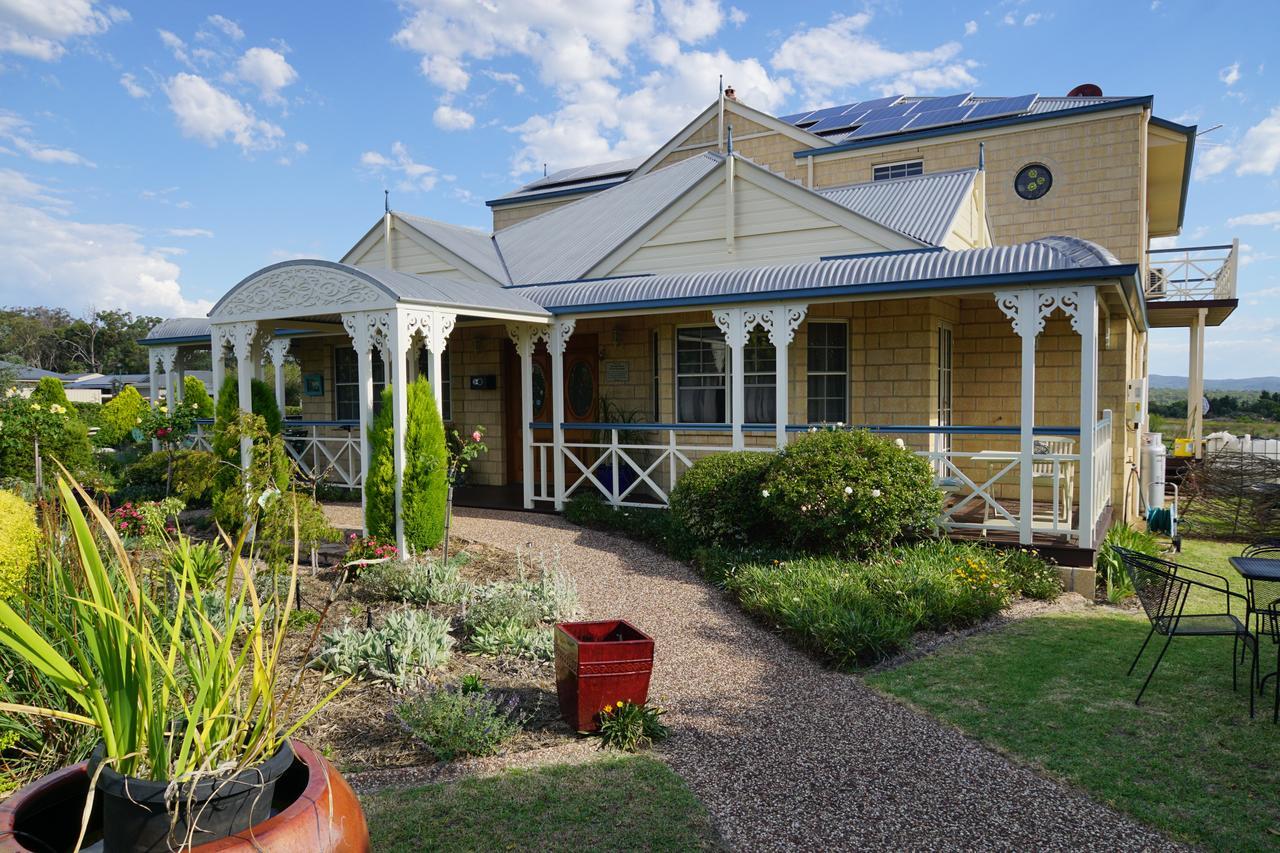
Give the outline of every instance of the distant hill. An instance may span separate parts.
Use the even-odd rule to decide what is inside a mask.
[[[1206,391],[1228,392],[1233,391],[1250,391],[1259,392],[1264,390],[1272,392],[1280,392],[1280,375],[1236,379],[1206,379],[1204,383]],[[1155,374],[1150,374],[1149,381],[1149,389],[1169,389],[1185,391],[1187,387],[1187,377]]]

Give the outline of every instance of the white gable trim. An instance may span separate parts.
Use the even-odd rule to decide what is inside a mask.
[[[459,270],[485,281],[502,285],[506,284],[456,254],[447,247],[392,212],[393,231],[397,230],[412,242],[433,253]],[[354,246],[343,255],[340,262],[346,264],[352,263],[352,258],[360,256],[377,246],[384,236],[383,218],[379,219]]]
[[[927,248],[927,244],[888,228],[862,215],[849,210],[738,155],[734,155],[736,177],[779,197],[889,250]],[[710,193],[724,184],[726,169],[722,167],[715,169],[611,252],[582,274],[583,278],[606,276]]]
[[[805,148],[829,148],[833,142],[784,122],[769,114],[730,99],[724,99],[725,115],[734,114],[769,128],[792,139]],[[668,155],[679,150],[690,150],[684,144],[708,122],[716,118],[720,100],[716,100],[631,173],[629,180],[649,172]],[[759,134],[750,134],[753,138]]]

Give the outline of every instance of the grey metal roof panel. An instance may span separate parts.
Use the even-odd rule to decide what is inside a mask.
[[[9,361],[0,361],[0,372],[11,374],[15,381],[26,382],[35,382],[44,377],[53,377],[61,380],[67,378],[62,374]]]
[[[971,169],[932,173],[916,176],[877,181],[848,186],[817,189],[817,193],[836,203],[885,226],[933,246],[942,245],[961,205],[971,192],[978,171]]]
[[[208,338],[211,333],[210,323],[207,317],[178,317],[164,320],[151,329],[147,336],[139,342],[144,345],[151,341],[161,341],[186,338]]]
[[[484,283],[433,276],[423,276],[381,269],[362,269],[357,272],[371,277],[391,291],[399,301],[416,302],[452,308],[464,313],[469,309],[485,309],[514,312],[543,317],[548,313],[518,289],[489,285]]]
[[[722,163],[724,156],[714,153],[703,153],[511,226],[497,233],[495,238],[515,284],[572,280],[587,275],[593,266],[609,254]]]
[[[646,157],[637,157],[563,169],[524,185],[512,192],[500,197],[504,199],[527,193],[541,192],[553,187],[561,187],[600,179],[601,177],[628,174],[637,168],[645,161]]]
[[[400,219],[501,283],[508,282],[506,273],[489,234],[480,230],[458,226],[418,216],[396,212],[395,216]]]
[[[958,251],[926,249],[766,267],[736,268],[704,272],[625,277],[588,282],[573,282],[515,288],[555,314],[684,304],[706,304],[768,298],[787,299],[789,292],[902,284],[943,284],[946,280],[1005,275],[1098,270],[1123,267],[1116,258],[1099,245],[1073,237],[1050,237],[1022,244]]]

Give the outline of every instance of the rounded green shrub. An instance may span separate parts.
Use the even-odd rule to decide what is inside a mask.
[[[670,510],[675,521],[695,537],[707,544],[734,546],[748,543],[759,533],[762,520],[762,491],[765,478],[776,454],[751,451],[736,451],[711,455],[698,460],[679,480],[670,497]]]
[[[782,451],[771,465],[761,490],[765,517],[777,542],[807,551],[857,556],[888,546],[901,539],[924,535],[932,530],[941,507],[942,493],[934,486],[932,469],[924,459],[888,440],[864,431],[823,430],[804,434]]]
[[[448,460],[443,425],[430,384],[420,376],[408,389],[406,430],[404,444],[405,460],[402,507],[406,543],[419,550],[435,548],[443,537],[447,484]],[[394,539],[395,527],[393,412],[393,390],[389,387],[382,392],[380,409],[370,427],[369,441],[370,457],[368,480],[366,487],[366,521],[370,534],[388,540]]]
[[[115,446],[131,440],[130,434],[133,429],[139,426],[148,404],[133,385],[123,387],[110,401],[103,405],[100,416],[100,429],[96,436],[98,443],[105,446]]]
[[[54,377],[46,376],[39,379],[28,400],[46,405],[56,404],[69,408],[69,404],[62,381]]]
[[[195,406],[197,418],[213,418],[215,410],[214,402],[205,385],[199,378],[187,375],[184,379],[183,392],[183,402]]]
[[[0,599],[8,599],[21,590],[36,561],[39,534],[34,508],[18,495],[9,491],[0,491]]]
[[[89,488],[96,488],[101,476],[97,469],[87,427],[68,405],[44,402],[14,394],[0,398],[0,476],[27,481],[34,481],[36,441],[47,476],[56,472],[55,460],[61,463]]]

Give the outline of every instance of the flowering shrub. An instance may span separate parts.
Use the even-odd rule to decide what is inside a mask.
[[[353,532],[349,537],[344,562],[349,563],[362,560],[389,559],[394,559],[399,555],[396,547],[393,543],[382,542],[375,536],[361,536]]]
[[[159,501],[126,502],[113,510],[110,517],[113,527],[122,538],[140,540],[141,544],[148,547],[161,545],[171,536],[178,532],[175,523],[176,517],[185,507],[183,502],[175,498],[167,498]]]
[[[87,473],[92,463],[92,449],[87,428],[74,412],[62,403],[46,403],[25,398],[14,388],[9,388],[0,402],[0,471],[6,476],[30,481],[34,479],[36,442],[39,441],[40,455],[46,466],[55,458],[75,474]]]
[[[826,430],[804,434],[778,455],[770,467],[761,490],[765,518],[773,535],[782,544],[813,552],[863,556],[907,537],[917,537],[932,531],[941,507],[942,493],[934,486],[932,469],[927,462],[910,451],[866,431]]]
[[[673,518],[699,540],[707,544],[734,546],[745,544],[756,537],[766,519],[763,515],[763,486],[765,478],[776,454],[752,451],[738,451],[710,455],[699,460],[681,477],[672,491],[670,505]]]
[[[465,481],[466,474],[472,461],[483,452],[487,452],[488,448],[483,439],[486,430],[484,426],[479,425],[467,436],[463,436],[456,430],[452,430],[448,444],[449,461],[447,478],[450,486],[456,486]]]

